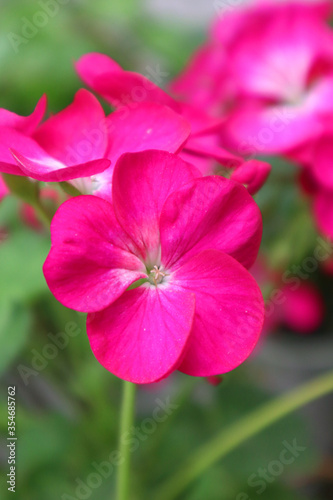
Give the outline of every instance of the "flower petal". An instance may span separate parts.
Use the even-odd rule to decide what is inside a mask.
[[[182,359],[191,330],[195,307],[195,300],[193,294],[183,291],[177,291],[170,287],[150,287],[142,286],[136,289],[125,292],[119,299],[106,309],[95,314],[88,315],[87,322],[87,332],[92,350],[98,361],[107,369],[120,378],[139,384],[155,382],[165,377],[177,368]]]
[[[131,110],[125,109],[117,110],[107,117],[107,126],[110,136],[110,146],[107,155],[114,165],[121,154],[129,152],[134,152],[155,149],[176,153],[183,145],[190,133],[190,125],[184,118],[177,114],[169,108],[155,103],[143,103]]]
[[[321,190],[315,195],[314,206],[314,212],[316,220],[319,230],[329,237],[329,238],[333,239],[333,191],[329,190]]]
[[[5,109],[0,109],[0,127],[9,127],[21,132],[27,135],[31,135],[35,130],[38,125],[42,119],[45,113],[47,105],[47,99],[46,95],[43,95],[37,104],[32,114],[28,116],[21,116],[14,113]]]
[[[171,193],[193,180],[199,174],[195,168],[184,162],[175,155],[161,151],[147,151],[136,153],[129,153],[122,156],[115,166],[113,178],[113,200],[115,213],[120,224],[140,249],[142,258],[154,261],[158,258],[159,246],[159,219],[164,202]]]
[[[209,136],[197,137],[191,137],[187,142],[185,146],[185,151],[191,154],[198,155],[205,158],[210,158],[214,159],[224,166],[231,168],[241,165],[243,163],[243,159],[229,152],[225,149],[217,145],[217,137],[207,135]]]
[[[230,178],[235,181],[245,185],[249,193],[253,195],[260,190],[266,181],[271,171],[271,166],[269,163],[257,160],[250,160],[245,162],[237,168],[235,170],[232,174]]]
[[[176,265],[178,266],[200,251],[214,248],[232,256],[246,267],[250,267],[255,261],[261,241],[262,223],[260,211],[253,199],[243,186],[216,175],[197,179],[190,184],[171,194],[164,205],[160,220],[160,226],[162,257],[162,262],[165,268]]]
[[[80,77],[86,84],[92,88],[94,88],[94,83],[95,79],[108,73],[122,70],[121,66],[118,64],[108,56],[100,53],[93,52],[83,55],[75,64],[75,68],[77,72]]]
[[[108,140],[106,128],[106,121],[103,109],[97,99],[87,90],[81,89],[75,95],[74,102],[60,112],[50,118],[37,129],[34,138],[38,143],[42,147],[52,156],[69,167],[80,163],[84,163],[104,157],[106,151]]]
[[[324,189],[333,190],[333,166],[332,161],[333,153],[332,134],[328,134],[323,136],[316,144],[313,154],[311,171],[314,175],[316,179]]]
[[[52,181],[57,182],[66,181],[71,179],[90,176],[103,171],[110,166],[110,161],[106,159],[97,160],[83,164],[68,167],[51,156],[39,146],[35,140],[13,129],[6,127],[0,127],[0,172],[30,177],[38,180],[47,182]]]
[[[259,288],[254,279],[246,269],[231,257],[221,252],[214,250],[207,250],[197,255],[188,261],[173,274],[170,281],[170,286],[195,293],[196,301],[195,315],[188,347],[179,370],[190,375],[199,376],[208,376],[217,375],[232,370],[244,361],[250,354],[256,345],[262,328],[264,317],[264,302]]]
[[[67,167],[58,163],[52,157],[46,158],[44,157],[39,160],[32,160],[15,151],[12,151],[13,156],[19,165],[21,170],[21,174],[19,173],[16,175],[25,175],[44,182],[59,182],[88,177],[102,172],[110,166],[110,161],[106,159],[102,159],[93,161],[78,165]],[[0,168],[1,172],[6,170],[1,170],[1,165]]]
[[[168,106],[174,110],[179,112],[179,106],[175,100],[146,77],[135,72],[125,71],[116,63],[110,58],[102,54],[93,53],[83,56],[76,64],[76,69],[80,77],[96,92],[100,94],[110,103],[116,107],[128,106],[131,102],[133,109],[133,104],[138,104],[144,102],[156,102]],[[101,60],[101,65],[100,69],[96,70],[97,65]]]
[[[44,265],[44,274],[49,287],[56,298],[64,305],[79,311],[92,312],[105,308],[118,298],[134,281],[147,277],[143,263],[132,253],[133,248],[115,219],[112,205],[98,197],[85,195],[72,198],[60,206],[53,219],[51,226],[51,233],[52,247]]]
[[[314,110],[304,104],[296,105],[280,105],[264,107],[260,104],[255,104],[251,103],[244,106],[233,112],[222,131],[221,135],[226,144],[233,150],[245,155],[255,155],[268,153],[273,154],[278,154],[297,147],[306,141],[317,137],[322,130],[322,126],[319,118]]]

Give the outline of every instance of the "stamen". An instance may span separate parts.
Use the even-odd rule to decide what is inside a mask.
[[[152,278],[155,285],[156,286],[160,283],[162,282],[163,278],[167,276],[167,274],[161,271],[157,265],[155,265],[153,269],[150,272],[150,274],[153,274]]]

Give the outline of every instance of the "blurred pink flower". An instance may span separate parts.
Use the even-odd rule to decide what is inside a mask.
[[[88,313],[87,332],[93,352],[103,366],[119,377],[137,383],[148,383],[158,381],[177,369],[193,376],[212,376],[231,370],[247,358],[257,342],[262,326],[264,312],[262,296],[255,281],[246,269],[254,263],[260,243],[262,227],[260,211],[243,186],[218,176],[198,177],[195,169],[175,155],[157,150],[123,155],[115,165],[112,189],[112,203],[94,196],[81,196],[70,199],[58,209],[51,226],[52,247],[44,266],[44,272],[48,285],[57,299],[68,307]],[[138,285],[131,289],[130,284]]]
[[[239,165],[244,161],[240,157],[233,155],[220,145],[219,131],[222,121],[213,117],[205,111],[203,107],[197,107],[195,103],[187,104],[181,101],[177,101],[147,78],[141,74],[124,70],[114,61],[106,55],[97,53],[90,53],[81,57],[76,64],[76,69],[79,75],[86,84],[102,96],[113,106],[117,109],[122,109],[124,113],[134,109],[142,103],[154,102],[167,106],[189,122],[191,132],[180,155],[184,159],[195,165],[203,175],[212,173],[212,165],[214,160],[228,167],[234,167]]]
[[[326,117],[325,122],[325,132],[318,138],[308,142],[304,147],[293,150],[289,155],[291,159],[299,163],[302,167],[300,178],[301,187],[313,200],[313,212],[318,229],[329,238],[333,239],[333,139],[333,114]]]
[[[218,116],[226,118],[220,133],[224,144],[239,154],[246,155],[269,153],[283,153],[319,135],[323,131],[322,116],[333,108],[333,34],[327,23],[332,7],[329,1],[305,2],[292,0],[285,2],[265,1],[238,8],[221,16],[214,25],[208,42],[194,57],[189,66],[173,84],[172,88],[188,98],[191,103],[194,98],[198,105],[207,106]]]
[[[325,308],[322,296],[317,288],[313,284],[304,282],[295,290],[291,285],[285,285],[281,290],[285,300],[281,306],[280,320],[292,330],[299,333],[305,334],[310,333],[319,328],[323,320]]]
[[[325,307],[323,298],[319,290],[312,282],[301,281],[298,277],[288,284],[285,272],[275,270],[269,267],[269,266],[261,254],[254,265],[251,269],[251,273],[259,284],[262,290],[271,290],[266,302],[265,313],[265,318],[263,330],[263,334],[270,334],[282,327],[285,326],[297,333],[308,334],[319,328],[323,320],[325,311]]]

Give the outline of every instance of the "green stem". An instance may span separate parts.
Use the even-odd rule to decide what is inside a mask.
[[[116,500],[128,500],[129,496],[129,486],[130,480],[129,476],[130,470],[130,448],[123,438],[124,434],[129,433],[134,421],[135,395],[136,389],[136,385],[132,383],[124,381],[123,384],[123,396],[120,420],[119,450],[123,460],[120,464],[117,471],[117,485]]]
[[[229,426],[223,430],[215,437],[206,444],[199,448],[191,458],[187,460],[183,467],[177,467],[177,472],[168,480],[161,487],[154,497],[160,500],[173,500],[177,498],[191,482],[218,460],[224,457],[247,439],[255,435],[267,427],[295,410],[328,393],[333,391],[333,371],[328,373],[302,385],[295,389],[270,401]]]
[[[52,216],[46,209],[43,205],[39,198],[32,204],[32,205],[41,221],[49,230],[52,219]]]

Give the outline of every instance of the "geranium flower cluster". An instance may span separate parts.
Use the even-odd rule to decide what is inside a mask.
[[[212,27],[207,42],[196,52],[185,70],[171,85],[172,90],[189,103],[193,102],[211,111],[215,116],[225,120],[220,130],[220,142],[238,154],[245,156],[268,154],[281,155],[294,161],[302,170],[301,183],[313,197],[314,213],[319,229],[333,239],[333,165],[332,161],[333,109],[333,32],[328,23],[332,13],[332,2],[328,0],[309,2],[293,0],[285,2],[263,0],[254,2],[247,6],[222,13]]]
[[[58,208],[51,225],[52,247],[44,266],[45,277],[52,293],[65,306],[88,313],[87,331],[93,352],[102,365],[119,377],[137,383],[157,382],[177,369],[190,375],[211,377],[233,369],[247,358],[255,346],[262,328],[264,312],[263,301],[259,288],[248,270],[254,263],[260,246],[262,226],[260,212],[252,196],[263,186],[270,172],[270,164],[257,159],[261,155],[280,155],[300,166],[300,185],[312,198],[317,226],[325,234],[333,239],[333,33],[328,23],[332,8],[331,1],[321,0],[317,2],[263,0],[223,13],[213,25],[208,39],[193,56],[185,70],[170,84],[168,93],[140,74],[122,68],[106,54],[86,53],[75,65],[77,73],[90,90],[80,89],[69,106],[46,119],[47,99],[43,96],[30,116],[23,117],[4,109],[0,109],[0,172],[29,178],[31,182],[71,183],[71,197]],[[91,91],[103,98],[114,109],[108,115]],[[48,189],[39,192],[59,204],[60,198]],[[0,199],[10,192],[0,177]]]

